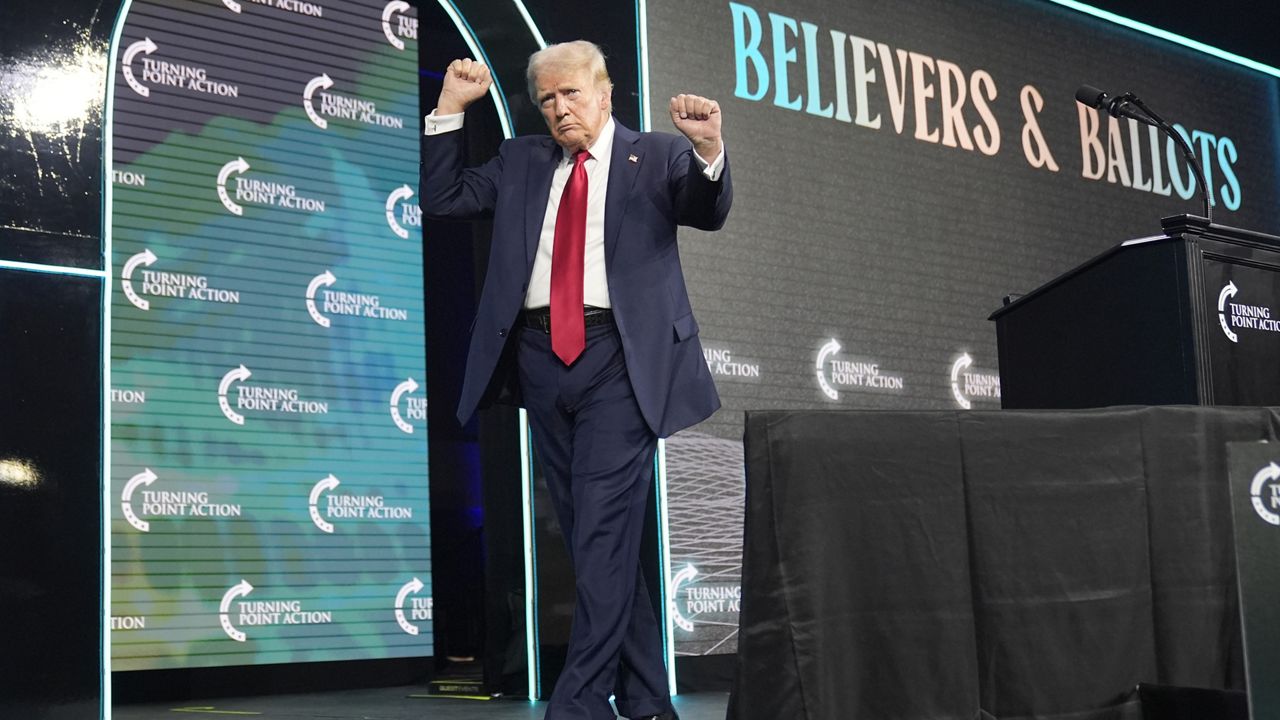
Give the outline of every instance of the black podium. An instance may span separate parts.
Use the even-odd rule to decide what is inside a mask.
[[[1214,224],[1198,216],[1182,215],[1163,219],[1164,235],[1124,242],[997,310],[989,319],[996,321],[1003,404],[1004,409],[1079,408],[1124,405],[1280,405],[1280,237]]]

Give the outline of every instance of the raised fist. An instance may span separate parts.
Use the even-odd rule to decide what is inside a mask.
[[[698,155],[708,162],[714,161],[721,151],[721,114],[719,105],[716,101],[699,96],[688,94],[682,94],[671,98],[669,106],[672,121],[678,131],[689,139]]]
[[[445,70],[443,86],[436,107],[437,114],[446,115],[462,112],[473,103],[485,95],[492,83],[490,70],[482,63],[467,58],[453,60]]]

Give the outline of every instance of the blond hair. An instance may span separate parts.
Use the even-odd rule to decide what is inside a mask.
[[[578,40],[550,45],[534,53],[529,57],[526,75],[529,97],[537,106],[537,78],[541,71],[552,68],[563,70],[586,69],[592,77],[597,88],[602,87],[612,90],[612,83],[607,70],[604,54],[596,44],[585,40]]]

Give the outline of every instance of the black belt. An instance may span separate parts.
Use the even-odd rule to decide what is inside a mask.
[[[523,324],[532,329],[536,329],[549,334],[551,322],[549,306],[524,310],[523,315]],[[589,327],[613,323],[613,315],[611,309],[592,307],[588,306],[583,309],[584,327]]]

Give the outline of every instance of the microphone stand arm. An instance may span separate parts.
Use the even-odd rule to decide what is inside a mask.
[[[1142,100],[1129,93],[1112,100],[1113,106],[1116,104],[1131,103],[1153,120],[1155,125],[1176,142],[1182,151],[1184,157],[1191,166],[1202,192],[1204,215],[1208,221],[1212,223],[1212,204],[1210,198],[1208,185],[1199,163],[1190,145],[1173,127],[1157,114],[1148,108]]]

